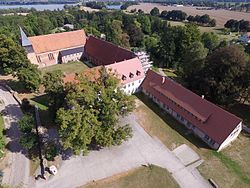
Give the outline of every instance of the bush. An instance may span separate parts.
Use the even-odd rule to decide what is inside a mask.
[[[45,148],[45,158],[49,161],[53,161],[54,159],[58,154],[59,153],[58,150],[57,146],[53,143],[52,142],[48,144]]]

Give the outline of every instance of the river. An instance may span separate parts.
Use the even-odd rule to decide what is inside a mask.
[[[48,10],[54,10],[58,9],[62,10],[63,9],[65,4],[35,4],[33,5],[0,5],[0,9],[6,9],[21,8],[25,8],[29,9],[34,8],[39,11]],[[74,5],[76,4],[72,4],[70,5]]]

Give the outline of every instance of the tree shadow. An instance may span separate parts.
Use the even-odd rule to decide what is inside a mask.
[[[17,80],[14,80],[10,79],[6,81],[7,85],[11,87],[11,89],[12,89],[17,92],[20,93],[29,93],[31,92],[27,90],[24,86],[24,84]]]
[[[4,112],[5,110],[6,117],[8,117],[8,121],[5,122],[5,123],[7,127],[5,132],[6,136],[9,140],[9,141],[6,146],[6,149],[13,153],[20,153],[24,154],[27,158],[29,158],[27,150],[22,147],[19,142],[19,141],[21,134],[20,130],[19,130],[17,122],[22,116],[22,112],[18,104],[11,104],[6,106],[5,107]]]
[[[134,95],[140,100],[156,114],[170,127],[177,132],[183,137],[198,148],[202,148],[212,150],[211,148],[198,137],[194,134],[188,129],[183,125],[180,123],[173,117],[163,110],[149,98],[145,95],[142,93],[138,93]]]
[[[241,118],[242,118],[243,122],[246,126],[250,127],[250,104],[247,104],[237,103],[231,106],[227,109],[225,110],[227,110]]]

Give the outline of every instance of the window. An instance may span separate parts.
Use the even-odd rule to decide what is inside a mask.
[[[133,81],[132,86],[134,86],[134,82]]]
[[[139,80],[139,83],[141,83],[141,80]]]
[[[40,56],[37,56],[37,60],[40,64],[41,63],[41,59]]]
[[[49,53],[48,56],[49,60],[53,60],[54,58],[54,57],[52,53]]]

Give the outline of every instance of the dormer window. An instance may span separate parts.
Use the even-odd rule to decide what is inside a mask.
[[[124,75],[122,75],[122,80],[126,80],[126,76]]]
[[[132,78],[134,77],[134,74],[132,73],[130,73],[129,77]]]
[[[141,72],[137,70],[136,75],[139,76],[141,75]]]

